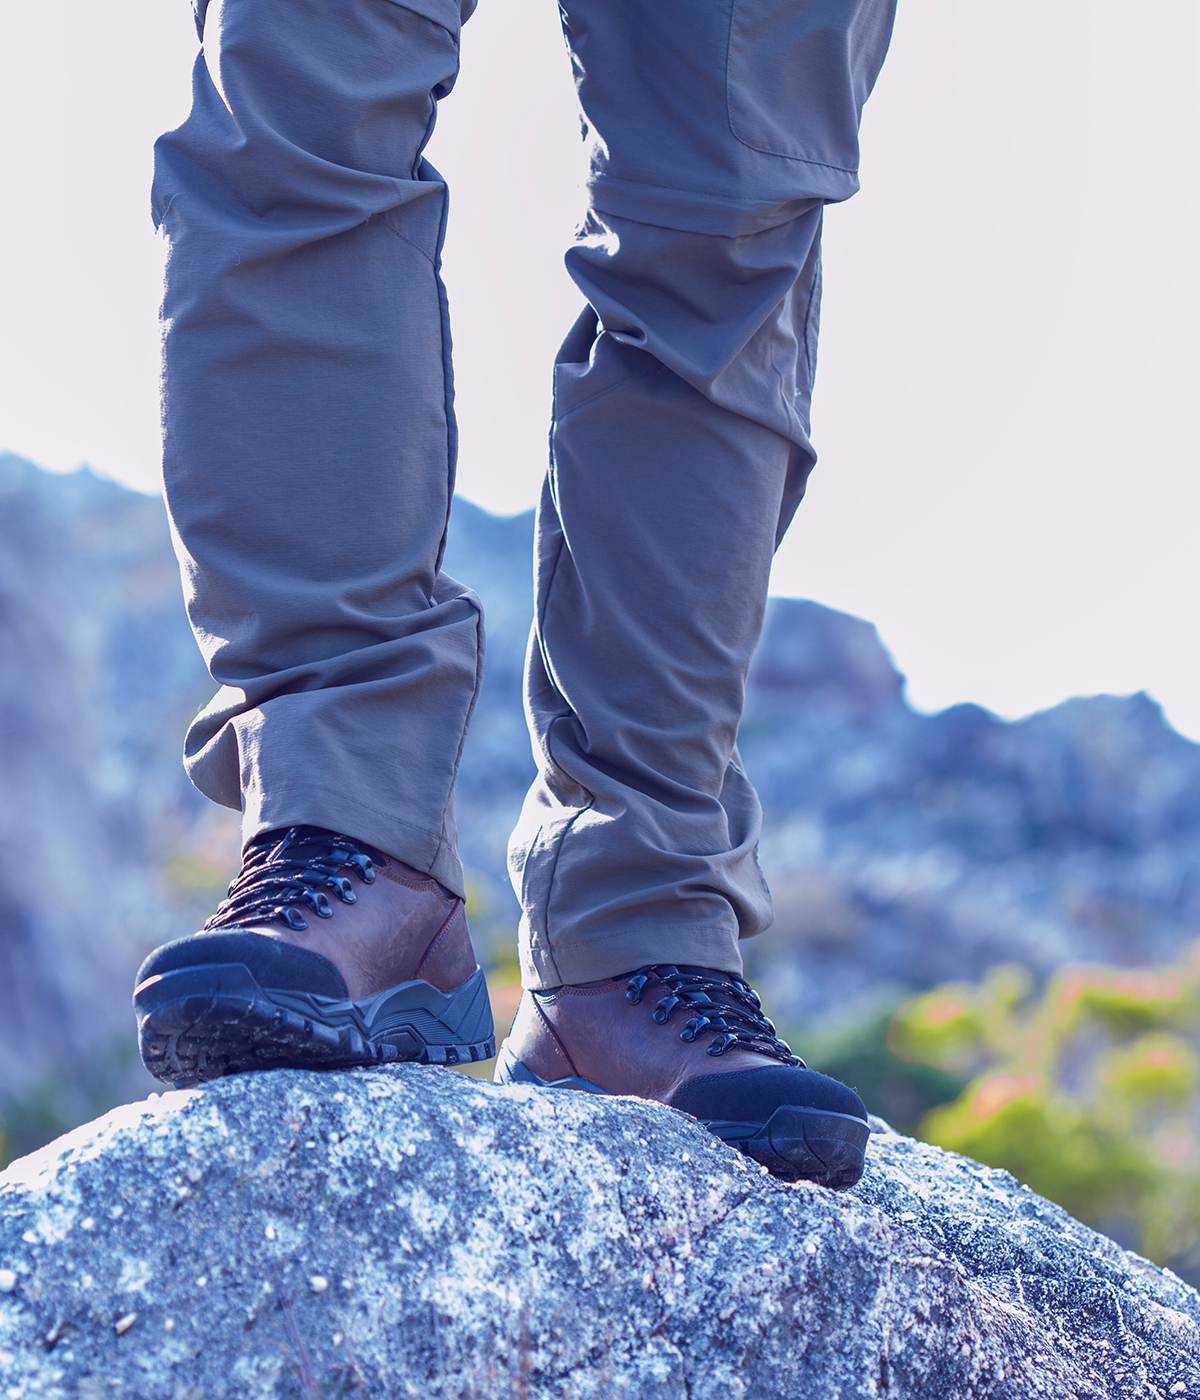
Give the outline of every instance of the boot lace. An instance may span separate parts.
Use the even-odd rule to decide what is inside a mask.
[[[719,1056],[736,1045],[798,1067],[805,1063],[793,1054],[789,1046],[777,1037],[775,1025],[762,1013],[760,999],[751,986],[735,974],[704,968],[680,968],[670,964],[642,967],[629,978],[624,998],[632,1005],[638,1005],[648,989],[662,986],[668,990],[655,1007],[651,1018],[660,1025],[669,1022],[680,1009],[692,1013],[680,1032],[680,1040],[691,1043],[704,1032],[714,1032],[714,1038],[707,1048],[708,1055]]]
[[[355,904],[357,897],[350,879],[342,871],[350,870],[368,885],[377,878],[368,849],[350,838],[315,827],[296,826],[281,834],[275,831],[256,838],[247,847],[240,872],[229,887],[227,896],[204,926],[204,931],[215,931],[237,925],[275,921],[298,931],[309,927],[301,911],[301,906],[322,918],[331,918],[333,911],[326,891],[333,893],[345,904]]]

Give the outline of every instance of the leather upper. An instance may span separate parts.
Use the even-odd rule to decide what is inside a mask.
[[[307,929],[297,930],[273,922],[241,926],[247,931],[324,956],[343,976],[349,997],[356,1000],[417,977],[448,993],[472,975],[477,967],[463,901],[447,892],[437,881],[390,857],[378,856],[372,859],[377,878],[370,884],[354,882],[355,903],[332,900],[328,919],[304,910]]]
[[[546,1082],[577,1075],[614,1094],[630,1095],[668,1103],[683,1084],[695,1077],[780,1065],[776,1059],[737,1046],[716,1057],[706,1052],[713,1036],[703,1034],[689,1044],[678,1035],[687,1017],[678,1016],[662,1025],[653,1020],[655,999],[648,998],[633,1006],[624,997],[629,979],[621,977],[540,992],[525,991],[507,1042],[510,1049],[529,1070]]]

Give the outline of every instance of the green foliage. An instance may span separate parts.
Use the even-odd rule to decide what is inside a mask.
[[[887,1044],[892,1014],[890,1010],[821,1038],[802,1034],[792,1038],[810,1067],[855,1087],[869,1109],[898,1130],[912,1135],[928,1110],[954,1099],[964,1087],[968,1076],[953,1070],[913,1062],[895,1055]]]
[[[950,984],[909,1000],[893,1016],[887,1039],[892,1054],[916,1064],[971,1076],[957,1099],[930,1109],[919,1124],[920,1137],[1008,1171],[1039,1192],[1091,1223],[1132,1222],[1141,1251],[1158,1262],[1200,1260],[1200,944],[1179,963],[1164,968],[1135,970],[1096,966],[1071,966],[1056,973],[1038,996],[1025,969],[999,967],[981,985]]]
[[[5,1101],[2,1107],[3,1118],[0,1122],[0,1169],[12,1160],[44,1145],[74,1126],[73,1115],[63,1107],[63,1086],[59,1080],[48,1076],[31,1090]]]
[[[64,1133],[122,1103],[141,1097],[152,1087],[161,1089],[141,1071],[133,1036],[126,1036],[103,1052],[96,1052],[72,1074],[51,1070],[21,1092],[0,1097],[0,1170],[13,1160],[39,1148]]]

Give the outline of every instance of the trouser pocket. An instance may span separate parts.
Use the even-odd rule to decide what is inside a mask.
[[[896,0],[740,0],[733,0],[729,35],[726,90],[730,127],[740,143],[762,153],[855,174],[859,164],[858,131],[862,108],[875,83],[890,41]]]

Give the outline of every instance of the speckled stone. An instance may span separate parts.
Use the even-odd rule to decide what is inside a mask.
[[[128,1105],[13,1164],[0,1178],[0,1267],[16,1275],[13,1290],[0,1294],[0,1398],[254,1400],[258,1397],[503,1400],[792,1400],[1084,1397],[1200,1397],[1200,1297],[1178,1280],[1087,1229],[1007,1176],[878,1128],[863,1183],[846,1195],[779,1183],[676,1112],[637,1101],[487,1084],[445,1070],[407,1066],[345,1073],[268,1072]]]

